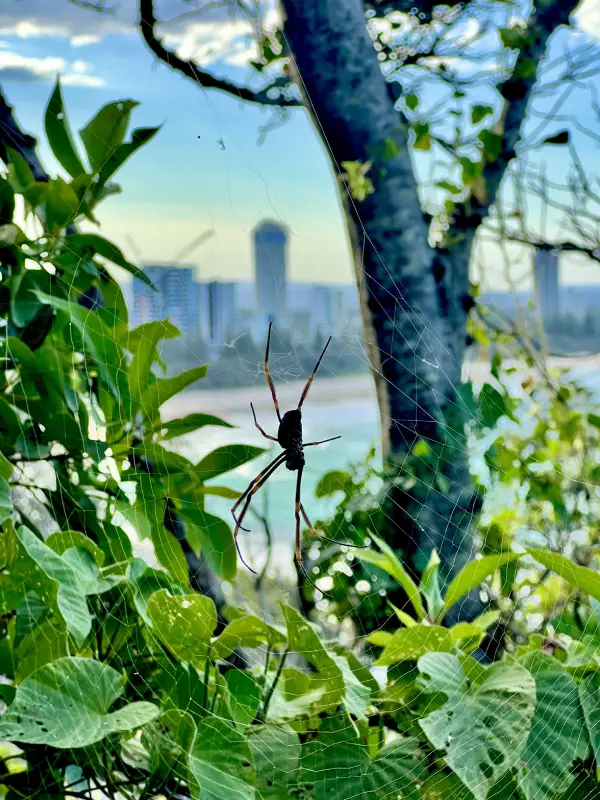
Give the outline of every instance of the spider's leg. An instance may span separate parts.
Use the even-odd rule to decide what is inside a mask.
[[[301,503],[301,513],[307,527],[313,535],[323,540],[343,546],[344,546],[362,549],[367,549],[368,545],[361,545],[339,541],[328,537],[316,530],[310,521],[306,513],[303,505]]]
[[[303,509],[301,501],[301,485],[303,466],[299,466],[296,490],[295,515],[296,521],[296,535],[295,539],[296,553],[296,561],[299,568],[302,572],[304,576],[313,587],[324,595],[332,597],[320,589],[316,585],[309,575],[304,565],[302,557],[300,542],[300,514]]]
[[[278,442],[277,438],[267,434],[257,421],[256,413],[254,408],[253,403],[250,403],[254,419],[255,426],[259,431],[265,438],[273,441]]]
[[[312,373],[309,378],[301,396],[300,401],[298,405],[298,409],[300,409],[306,397],[319,367],[327,349],[331,341],[332,336],[330,336],[320,356]]]
[[[264,369],[268,384],[270,388],[276,412],[279,422],[281,422],[281,416],[275,388],[270,372],[268,364],[270,345],[272,322],[269,325],[267,341],[264,364]]]
[[[302,447],[314,446],[342,438],[341,435],[337,435],[339,436],[332,437],[324,440],[313,442],[308,443],[304,443],[303,442]]]
[[[249,529],[243,528],[239,523],[235,513],[237,509],[246,498],[256,484],[266,475],[269,477],[272,473],[271,467],[276,468],[285,458],[285,453],[282,453],[264,468],[251,482],[245,491],[238,499],[231,510],[232,515],[234,520],[239,527],[246,532],[250,532]]]
[[[240,529],[244,529],[241,524],[249,508],[253,496],[267,481],[273,473],[283,462],[285,454],[281,455],[264,470],[259,475],[248,488],[245,493],[245,503],[241,513],[236,521],[236,527],[233,534],[233,537],[237,552],[243,564],[253,573],[258,574],[246,562],[241,553],[238,542],[238,536]],[[240,503],[242,498],[239,499],[238,504]]]

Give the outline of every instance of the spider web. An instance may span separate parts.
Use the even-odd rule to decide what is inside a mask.
[[[326,357],[304,407],[304,440],[311,441],[341,435],[342,439],[308,451],[303,486],[303,501],[311,519],[325,519],[333,513],[336,499],[317,499],[314,494],[318,481],[325,472],[346,469],[351,462],[361,462],[371,445],[376,447],[376,463],[385,478],[393,478],[384,469],[379,448],[379,419],[372,380],[369,375],[336,377],[336,359]],[[248,388],[193,391],[177,398],[164,409],[164,418],[183,416],[194,411],[218,414],[237,427],[233,429],[216,428],[183,437],[171,446],[194,462],[217,447],[243,442],[263,447],[265,443],[253,423],[249,402],[253,401],[261,426],[275,436],[277,421],[262,369],[262,360],[254,366],[254,379]],[[293,579],[294,495],[296,475],[282,467],[254,499],[260,511],[267,519],[272,532],[272,564],[268,579],[271,585],[270,594],[294,599]],[[274,339],[270,362],[282,412],[296,406],[307,376],[303,373],[298,346],[292,352],[298,364],[293,367],[280,368],[283,354]],[[245,557],[259,570],[265,557],[264,531],[251,514],[246,519],[253,531],[250,535],[241,533],[240,541]],[[273,612],[252,590],[250,577],[240,569],[238,585],[226,587],[231,603],[253,607],[266,615]],[[269,452],[227,476],[227,485],[241,491],[275,454]],[[265,668],[265,649],[244,650],[247,670],[259,672]],[[332,625],[342,637],[358,644],[366,632],[347,625]],[[221,518],[229,520],[230,501],[212,498],[206,507]],[[276,764],[288,744],[283,734],[276,748],[263,750],[263,758]],[[355,789],[346,799],[369,796],[370,785],[359,775],[354,777]],[[75,797],[87,792],[91,785],[74,771],[70,788]],[[209,797],[234,800],[235,794],[215,783],[208,787]],[[382,593],[374,577],[363,593],[363,600]],[[153,552],[129,530],[144,558],[153,561]],[[325,591],[330,576],[321,576],[318,566],[314,566],[312,576]],[[327,621],[328,601],[325,595],[316,605]],[[484,515],[493,504],[504,500],[489,494]],[[120,620],[114,609],[105,608],[107,619]],[[460,800],[466,795],[458,792],[442,795]],[[348,564],[352,563],[353,553],[343,548]],[[103,797],[103,791],[98,787],[89,797]],[[359,338],[357,344],[366,353],[365,342]],[[44,486],[40,475],[35,475],[37,486]],[[88,431],[80,430],[82,439],[88,439]],[[340,785],[347,786],[348,782],[340,775]],[[132,669],[136,664],[123,664],[123,668]],[[235,341],[223,343],[235,348]],[[29,494],[23,502],[32,502]],[[119,613],[126,613],[126,603]],[[347,731],[353,730],[348,720]],[[476,451],[468,454],[476,459]],[[347,337],[356,337],[349,330]]]

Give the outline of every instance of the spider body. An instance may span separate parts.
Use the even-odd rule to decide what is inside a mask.
[[[294,409],[289,411],[284,414],[279,426],[277,437],[277,441],[285,452],[286,456],[285,464],[287,469],[291,471],[298,471],[305,463],[302,438],[302,417],[300,409]]]
[[[241,525],[254,495],[278,468],[284,464],[288,470],[297,472],[295,504],[296,538],[296,561],[306,578],[312,583],[303,566],[300,542],[300,520],[301,516],[312,534],[322,539],[340,544],[337,540],[331,539],[316,531],[309,519],[301,501],[301,487],[302,475],[305,464],[304,448],[321,444],[341,438],[337,436],[319,441],[305,443],[303,439],[301,408],[332,337],[330,337],[321,353],[316,365],[305,386],[297,408],[289,411],[281,416],[275,388],[270,372],[268,363],[272,325],[269,326],[264,364],[264,369],[279,423],[277,437],[268,434],[259,424],[253,404],[251,405],[255,426],[265,438],[278,443],[283,451],[256,476],[231,509],[232,515],[236,524],[233,536],[238,554],[242,562],[250,571],[255,572],[246,562],[241,554],[238,542],[239,530],[249,531]],[[240,515],[236,515],[237,508],[244,502]],[[347,545],[362,548],[365,545]]]

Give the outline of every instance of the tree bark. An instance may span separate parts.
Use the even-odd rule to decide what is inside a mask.
[[[464,313],[456,299],[468,292],[468,268],[461,270],[451,288],[441,281],[446,254],[436,252],[428,243],[428,223],[422,211],[406,133],[366,28],[362,3],[357,0],[283,0],[285,37],[293,54],[293,71],[316,129],[328,150],[339,185],[352,247],[366,339],[380,408],[384,462],[389,481],[387,496],[389,526],[385,539],[402,552],[418,572],[436,547],[449,577],[471,557],[473,546],[469,526],[472,491],[464,439],[457,425],[436,468],[448,478],[448,491],[408,492],[397,485],[407,453],[419,438],[437,445],[447,410],[454,407],[455,392],[460,383],[465,332]],[[372,162],[368,175],[375,191],[360,203],[349,198],[342,163],[347,161]]]

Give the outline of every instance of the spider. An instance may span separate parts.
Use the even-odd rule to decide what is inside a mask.
[[[245,491],[239,498],[231,510],[236,525],[233,537],[240,560],[252,573],[257,574],[247,563],[242,556],[238,542],[239,530],[250,531],[242,523],[255,493],[263,486],[278,468],[284,464],[288,470],[297,472],[295,507],[296,530],[295,543],[296,562],[307,578],[312,583],[304,568],[300,544],[300,519],[301,515],[311,533],[319,538],[338,544],[346,544],[329,538],[316,531],[309,519],[301,501],[301,487],[302,475],[305,464],[304,448],[319,445],[342,438],[338,436],[319,441],[305,443],[302,439],[302,414],[301,409],[327,349],[331,341],[330,336],[305,386],[296,409],[285,412],[282,418],[275,388],[268,364],[272,326],[271,322],[268,331],[264,367],[265,374],[271,393],[279,424],[277,436],[268,435],[258,422],[253,402],[251,406],[255,426],[265,438],[278,443],[283,451],[254,478]],[[236,517],[236,510],[244,502],[241,513]],[[363,545],[347,544],[347,546],[363,547]]]

